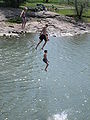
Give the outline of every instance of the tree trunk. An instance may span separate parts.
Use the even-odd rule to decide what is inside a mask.
[[[21,0],[17,0],[17,7],[19,7],[20,1]]]
[[[68,4],[69,6],[69,2],[71,1],[68,0]]]
[[[48,0],[46,0],[46,3],[48,3]]]
[[[77,15],[78,17],[79,15],[78,7],[77,0],[75,0],[75,8]]]
[[[82,4],[81,6],[79,18],[80,20],[82,18],[83,10],[84,6]]]

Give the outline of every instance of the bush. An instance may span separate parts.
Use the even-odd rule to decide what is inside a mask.
[[[14,18],[8,19],[8,22],[12,23],[16,23],[20,24],[22,21],[20,17],[16,17],[18,18]]]
[[[9,7],[19,7],[19,5],[23,2],[27,0],[3,0],[6,6]]]

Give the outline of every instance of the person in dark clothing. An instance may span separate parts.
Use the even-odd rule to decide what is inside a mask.
[[[45,70],[46,72],[49,64],[48,63],[49,61],[47,59],[47,50],[44,50],[44,53],[43,60],[46,64]]]
[[[46,44],[48,40],[48,35],[46,30],[48,26],[48,24],[46,24],[45,27],[43,27],[42,31],[41,31],[39,39],[40,39],[36,47],[36,50],[39,45],[43,40],[44,38],[45,43],[43,45],[41,49],[43,50],[43,49]]]

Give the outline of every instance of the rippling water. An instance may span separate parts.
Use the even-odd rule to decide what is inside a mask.
[[[48,43],[45,47],[45,49],[48,49],[48,58],[50,62],[49,63],[48,72],[44,72],[45,65],[42,60],[43,54],[43,50],[42,52],[41,47],[42,43],[35,51],[35,47],[38,41],[38,35],[32,34],[27,34],[26,36],[22,36],[19,38],[0,38],[0,120],[90,120],[90,35],[86,34],[86,35],[77,36],[73,37],[62,37],[58,38],[50,37],[50,41]]]

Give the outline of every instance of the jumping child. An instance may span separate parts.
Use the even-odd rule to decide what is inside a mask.
[[[43,40],[44,38],[45,43],[43,45],[41,49],[43,50],[43,49],[46,44],[48,40],[48,35],[46,30],[48,26],[48,24],[46,24],[45,27],[43,27],[42,31],[41,31],[39,39],[40,39],[36,47],[36,50],[39,45]]]
[[[46,64],[45,71],[47,71],[47,68],[49,64],[48,65],[47,54],[47,50],[44,50],[44,56],[43,60]]]

